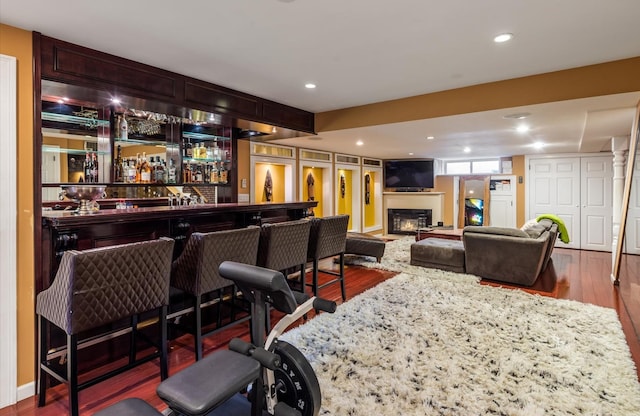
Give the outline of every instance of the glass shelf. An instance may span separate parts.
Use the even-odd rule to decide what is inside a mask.
[[[65,114],[57,113],[46,112],[42,112],[42,120],[60,123],[65,123],[84,126],[88,128],[105,127],[109,127],[109,120],[103,120],[91,117],[85,117]]]
[[[208,134],[192,132],[188,131],[183,131],[182,134],[183,138],[186,138],[194,140],[207,141],[213,141],[217,140],[222,141],[228,141],[232,139],[230,137],[220,136]]]

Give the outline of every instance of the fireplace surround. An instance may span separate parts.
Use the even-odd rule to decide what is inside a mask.
[[[432,225],[432,209],[394,209],[387,209],[388,221],[388,234],[399,234],[414,235],[419,228],[424,228]]]

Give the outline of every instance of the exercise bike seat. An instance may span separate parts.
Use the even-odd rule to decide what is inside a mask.
[[[168,404],[171,409],[182,414],[190,416],[203,416],[222,404],[255,380],[261,375],[261,363],[248,356],[229,350],[221,350],[207,356],[163,381],[156,389],[157,395]]]

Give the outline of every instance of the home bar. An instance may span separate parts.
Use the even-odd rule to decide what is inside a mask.
[[[272,134],[276,127],[280,135],[314,133],[314,115],[291,107],[48,37],[33,32],[35,69],[34,153],[35,203],[35,224],[36,251],[35,262],[35,296],[52,285],[66,251],[113,247],[168,237],[174,241],[172,259],[178,258],[192,234],[241,229],[251,226],[302,219],[309,215],[318,202],[238,202],[238,142]],[[78,366],[81,371],[117,360],[127,354],[128,344],[115,336],[131,325],[124,320],[92,329],[88,335],[97,341],[79,352]],[[48,334],[50,348],[45,359],[62,370],[66,359],[62,333]],[[190,307],[183,297],[171,297],[170,313]],[[205,319],[215,321],[216,317],[209,313]]]
[[[55,274],[59,260],[66,249],[79,250],[154,239],[165,236],[184,242],[192,232],[207,232],[303,218],[317,202],[258,203],[238,202],[237,141],[269,134],[276,125],[280,134],[314,133],[313,114],[264,99],[34,33],[34,55],[37,73],[35,123],[36,177],[35,194],[44,209],[35,223],[42,223],[39,237],[41,253],[36,258],[36,293],[48,287]],[[181,244],[177,244],[175,255],[179,254]]]

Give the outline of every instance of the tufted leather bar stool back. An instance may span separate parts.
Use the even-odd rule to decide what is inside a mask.
[[[313,262],[313,274],[311,286],[316,297],[319,289],[334,283],[339,282],[341,286],[342,299],[346,301],[346,294],[344,278],[344,256],[349,218],[349,214],[332,216],[312,219],[308,248],[307,261]],[[339,256],[339,274],[329,270],[322,270],[323,273],[330,274],[338,277],[319,286],[318,282],[319,264],[319,260],[335,256]]]
[[[68,384],[69,390],[69,409],[72,416],[78,416],[78,394],[80,390],[156,357],[160,357],[161,379],[168,377],[166,313],[169,300],[169,283],[174,240],[167,238],[157,240],[79,251],[64,251],[59,269],[50,287],[38,294],[36,304],[39,332],[39,362],[38,381],[39,407],[45,404],[48,375]],[[123,319],[131,316],[131,340],[129,364],[88,381],[78,384],[77,353],[80,342],[79,334]],[[158,312],[160,339],[157,346],[158,352],[136,361],[136,333],[139,314],[154,310]],[[51,365],[52,360],[48,356],[49,323],[61,328],[67,335],[66,351],[67,365],[64,374]]]
[[[262,225],[261,230],[259,252],[257,265],[269,269],[283,272],[286,278],[286,272],[296,268],[300,268],[301,274],[304,275],[306,260],[306,256],[311,224],[309,220],[303,219],[299,220]]]
[[[256,265],[260,232],[260,227],[251,226],[241,229],[218,231],[207,233],[192,233],[182,253],[172,264],[171,285],[193,298],[195,321],[193,330],[194,336],[196,360],[202,359],[202,337],[210,334],[221,328],[221,308],[223,289],[234,287],[234,283],[220,276],[218,269],[220,264],[224,261],[233,261],[252,265]],[[208,332],[202,333],[202,308],[208,306],[203,301],[203,296],[218,291],[218,324],[216,328]],[[231,296],[235,295],[234,289]],[[233,317],[231,323],[235,323]]]

